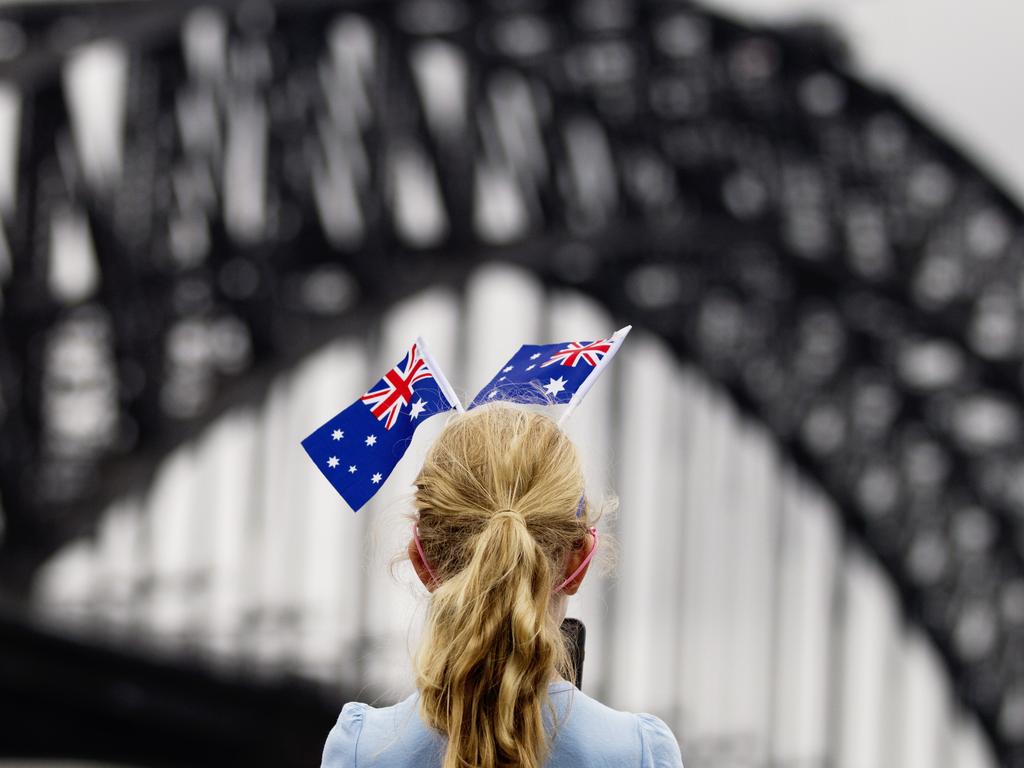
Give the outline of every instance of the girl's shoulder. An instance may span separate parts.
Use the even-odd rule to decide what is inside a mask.
[[[581,765],[596,766],[618,766],[631,765],[646,768],[683,768],[678,743],[673,733],[666,723],[655,715],[616,710],[567,684],[551,691],[562,724],[558,727],[552,745],[550,768]]]
[[[642,746],[644,758],[643,765],[655,768],[683,768],[680,748],[678,742],[670,728],[662,720],[655,716],[647,713],[638,713],[637,717],[639,721]]]
[[[350,702],[344,705],[337,721],[329,734],[324,748],[321,768],[354,768],[358,766],[369,768],[405,768],[411,765],[423,766],[439,764],[444,747],[443,737],[429,729],[419,717],[417,708],[418,694],[414,693],[404,700],[390,706],[376,707],[360,702]]]
[[[353,764],[349,761],[353,758],[361,735],[365,714],[370,705],[360,702],[349,702],[344,705],[335,724],[331,730],[325,743],[322,759],[322,768],[337,768]]]

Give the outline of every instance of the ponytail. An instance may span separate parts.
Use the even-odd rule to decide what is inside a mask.
[[[540,768],[549,753],[542,710],[550,704],[546,687],[557,675],[572,677],[570,657],[550,603],[566,554],[586,532],[586,516],[574,516],[583,485],[575,450],[568,438],[545,416],[502,405],[488,405],[453,420],[432,447],[417,482],[418,527],[425,552],[437,568],[440,582],[433,594],[416,663],[421,712],[426,722],[449,737],[442,768]]]

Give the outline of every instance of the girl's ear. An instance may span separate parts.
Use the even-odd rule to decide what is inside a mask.
[[[428,591],[432,593],[435,590],[436,586],[432,577],[421,557],[414,541],[410,539],[407,549],[409,558],[418,577]]]
[[[568,577],[577,570],[595,545],[594,536],[589,531],[583,541],[583,545],[575,548],[570,553],[563,576],[563,580]],[[568,595],[574,595],[578,590],[589,569],[590,561],[570,583],[565,585],[561,591]]]

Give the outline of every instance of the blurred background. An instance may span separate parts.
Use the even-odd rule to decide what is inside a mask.
[[[392,702],[407,695],[424,593],[406,564],[388,567],[407,542],[410,483],[441,418],[423,426],[404,462],[369,506],[354,516],[307,459],[298,441],[357,397],[421,334],[467,402],[520,343],[598,338],[629,322],[635,331],[569,426],[585,455],[591,497],[617,492],[622,510],[598,523],[619,545],[569,607],[589,627],[584,690],[617,708],[657,713],[675,729],[687,768],[1022,768],[1024,761],[1024,132],[1024,6],[999,0],[963,4],[918,0],[647,0],[395,0],[116,1],[0,4],[0,767],[313,766],[344,701]]]

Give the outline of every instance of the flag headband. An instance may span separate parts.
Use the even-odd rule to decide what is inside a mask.
[[[522,345],[465,409],[421,337],[415,339],[402,359],[388,371],[367,392],[304,439],[301,443],[311,460],[355,512],[376,493],[404,455],[417,428],[431,416],[453,410],[460,413],[491,401],[497,401],[566,406],[557,423],[561,426],[581,402],[617,352],[632,326],[626,326],[607,338],[594,341],[574,341],[542,345]]]

